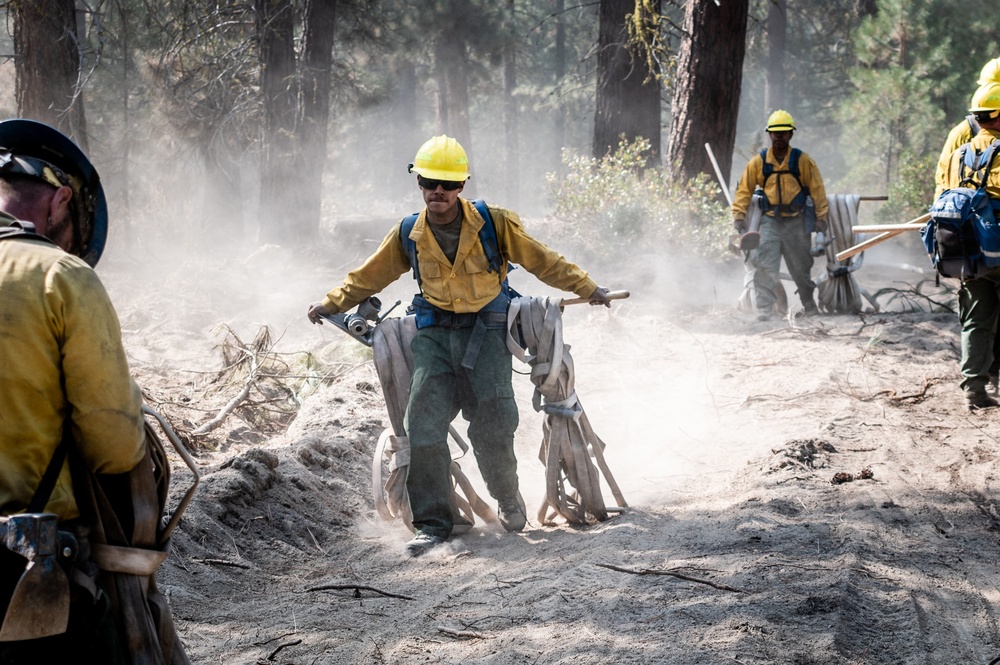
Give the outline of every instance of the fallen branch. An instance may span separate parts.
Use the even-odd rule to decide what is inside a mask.
[[[274,661],[278,653],[282,650],[287,647],[294,646],[302,643],[301,639],[293,641],[278,646],[267,658],[268,661]]]
[[[397,598],[405,600],[416,600],[411,597],[387,592],[373,587],[361,585],[345,584],[347,585],[325,585],[307,588],[307,592],[327,590],[354,590],[356,597],[360,597],[360,590],[370,591],[388,597]]]
[[[252,566],[222,559],[192,559],[193,562],[213,565],[217,565],[235,567],[245,569],[250,569]]]
[[[438,632],[454,637],[461,638],[485,639],[485,636],[474,631],[455,630],[442,626],[437,627]]]
[[[723,584],[718,584],[711,581],[693,577],[672,571],[654,570],[650,569],[632,570],[608,564],[597,563],[597,566],[611,570],[636,575],[646,575],[669,576],[688,581],[707,585],[720,590],[742,593],[745,591],[743,590]]]

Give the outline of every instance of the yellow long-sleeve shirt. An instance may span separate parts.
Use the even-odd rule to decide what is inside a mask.
[[[763,161],[759,154],[754,155],[747,164],[738,183],[731,210],[734,220],[745,220],[754,189],[759,186],[764,187],[764,192],[772,206],[790,204],[801,191],[799,183],[791,173],[776,173],[788,170],[791,151],[790,147],[782,162],[778,162],[773,153],[773,149],[769,148],[766,154],[766,161],[774,166],[774,173],[764,182]],[[798,163],[801,185],[808,188],[813,199],[817,220],[826,220],[828,215],[828,203],[822,178],[819,170],[813,159],[806,152],[801,152]],[[774,216],[773,208],[767,215]],[[795,216],[792,212],[782,216]]]
[[[485,222],[470,201],[460,198],[463,214],[460,240],[454,263],[447,259],[428,225],[425,210],[420,213],[410,233],[417,249],[422,296],[435,307],[458,313],[477,312],[499,295],[501,282],[506,276],[505,270],[499,275],[488,271],[488,261],[478,234]],[[516,213],[492,205],[489,209],[493,219],[500,251],[507,260],[523,267],[549,286],[585,297],[589,297],[597,286],[587,273],[550,248],[528,235]],[[399,234],[400,226],[395,224],[376,251],[357,269],[349,273],[343,284],[328,293],[322,304],[331,313],[348,311],[368,297],[380,292],[411,268],[402,246]]]
[[[950,155],[947,178],[944,185],[946,189],[960,187],[962,177],[961,173],[962,167],[962,151],[957,149]],[[1000,155],[993,160],[987,180],[986,189],[987,195],[992,199],[1000,200]],[[1000,130],[987,129],[983,128],[970,142],[971,148],[981,153],[995,140],[1000,139]]]
[[[952,155],[959,147],[972,140],[974,133],[967,118],[953,127],[948,136],[940,154],[939,163],[935,175],[935,201],[947,187],[948,171]]]
[[[138,464],[144,452],[144,423],[141,392],[131,378],[121,341],[119,321],[104,287],[92,269],[81,260],[42,240],[0,239],[0,442],[0,516],[25,510],[62,438],[63,425],[69,418],[75,449],[90,470],[97,473],[125,473]],[[67,462],[64,466],[45,510],[68,520],[79,515]],[[8,226],[14,219],[0,212],[0,226]]]

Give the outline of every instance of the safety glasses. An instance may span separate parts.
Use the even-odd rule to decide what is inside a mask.
[[[439,185],[446,191],[456,191],[464,185],[464,181],[452,181],[427,179],[418,174],[417,179],[418,184],[421,188],[429,190],[435,190]]]

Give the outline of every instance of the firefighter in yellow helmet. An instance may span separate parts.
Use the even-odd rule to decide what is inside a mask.
[[[772,146],[753,156],[746,166],[739,181],[732,205],[733,224],[741,235],[747,231],[747,216],[755,190],[760,189],[766,202],[759,229],[759,243],[749,256],[755,269],[754,278],[755,298],[759,321],[770,319],[776,300],[778,272],[783,257],[795,283],[805,315],[819,313],[813,295],[815,287],[810,274],[813,263],[810,236],[812,232],[826,232],[828,204],[821,174],[813,159],[806,153],[789,145],[796,127],[793,117],[785,110],[776,110],[769,116],[766,129]],[[810,217],[809,205],[814,202],[815,220]]]
[[[941,151],[938,166],[935,173],[935,200],[946,188],[947,170],[950,159],[955,150],[971,140],[980,130],[974,114],[970,112],[965,118],[951,129]],[[987,62],[982,69],[978,81],[980,87],[992,82],[1000,82],[1000,58],[996,58]]]
[[[960,385],[963,390],[970,410],[997,406],[998,402],[986,391],[997,365],[997,326],[1000,315],[1000,268],[994,268],[963,281],[959,290],[959,314],[961,326],[961,355],[960,368],[962,379]],[[1000,138],[1000,82],[989,81],[975,92],[969,110],[981,129],[968,144],[967,148],[981,154]],[[1000,158],[994,158],[986,177],[986,191],[996,215],[1000,218]],[[943,186],[947,189],[966,186],[963,180],[963,145],[949,156],[946,179]]]
[[[414,364],[404,424],[411,451],[406,483],[415,537],[405,545],[404,555],[415,557],[446,541],[452,533],[450,454],[447,441],[449,424],[460,411],[470,422],[468,432],[486,487],[499,506],[498,515],[506,531],[521,531],[528,520],[519,489],[513,440],[519,419],[511,381],[512,361],[506,346],[506,312],[512,294],[506,282],[508,262],[519,264],[549,286],[588,298],[591,304],[610,306],[607,289],[597,285],[587,273],[529,235],[515,212],[460,197],[470,173],[466,152],[455,139],[444,135],[431,138],[419,148],[408,170],[414,174],[426,208],[393,226],[375,252],[321,301],[310,304],[307,315],[314,324],[331,314],[346,312],[412,270],[420,288],[412,303],[418,330],[411,346]],[[488,246],[479,231],[492,224],[495,238]]]

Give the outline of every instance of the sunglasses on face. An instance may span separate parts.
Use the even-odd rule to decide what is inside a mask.
[[[417,180],[419,186],[424,189],[434,190],[440,185],[445,191],[453,191],[457,190],[463,186],[465,182],[459,181],[453,181],[426,179],[422,176],[418,175]]]

